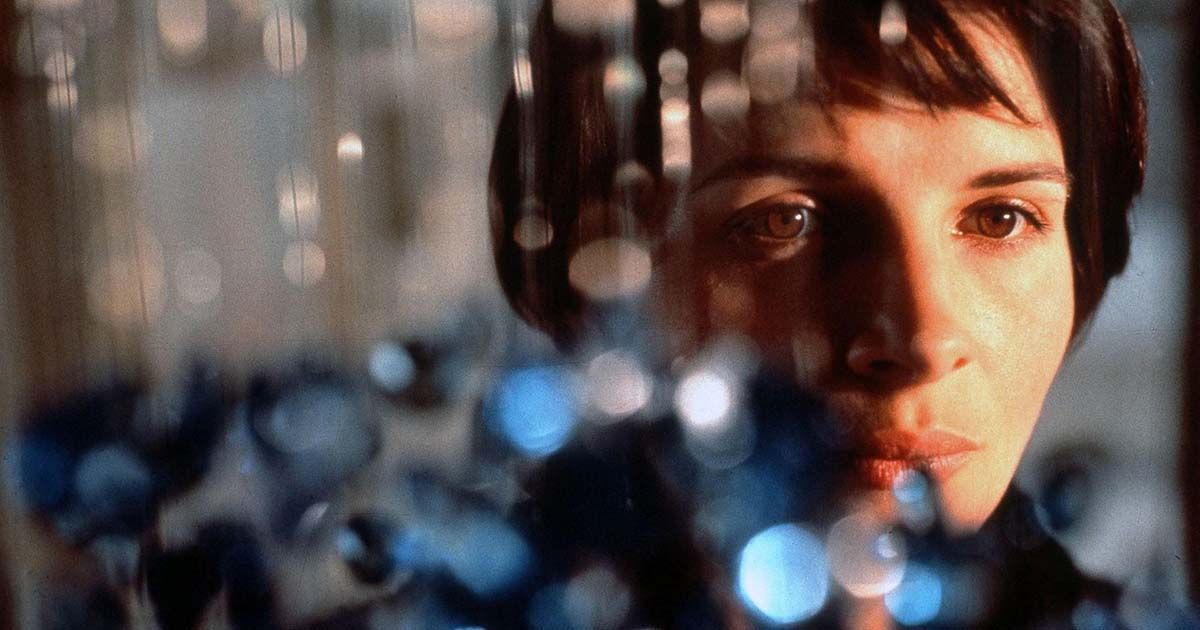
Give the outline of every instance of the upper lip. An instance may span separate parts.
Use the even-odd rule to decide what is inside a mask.
[[[979,443],[957,433],[942,429],[927,429],[916,433],[893,429],[885,429],[875,431],[856,440],[851,450],[859,457],[890,460],[920,460],[948,456],[981,449]]]

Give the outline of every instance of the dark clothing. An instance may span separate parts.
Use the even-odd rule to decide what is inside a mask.
[[[542,579],[562,582],[596,562],[609,566],[630,588],[633,608],[622,627],[697,628],[754,627],[761,623],[741,602],[732,585],[736,582],[737,555],[711,549],[697,540],[693,509],[659,472],[664,467],[637,448],[626,449],[620,462],[601,458],[581,447],[565,451],[549,459],[536,477],[532,498],[521,507],[518,518],[537,547]],[[1119,628],[1115,612],[1120,591],[1113,585],[1084,576],[1039,521],[1032,499],[1011,488],[993,515],[975,536],[954,539],[934,531],[924,536],[908,536],[909,559],[937,569],[948,579],[957,579],[958,598],[973,598],[971,610],[950,606],[924,628],[1072,628],[1072,616],[1080,605],[1112,622],[1104,628]],[[797,627],[836,628],[842,618],[839,602],[848,595],[833,586],[830,600],[818,615]]]

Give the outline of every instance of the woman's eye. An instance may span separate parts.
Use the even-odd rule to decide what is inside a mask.
[[[772,239],[787,240],[798,238],[806,233],[811,220],[809,215],[810,210],[806,208],[793,206],[782,206],[773,208],[751,221],[750,228],[759,236]]]
[[[814,211],[810,204],[794,202],[776,202],[757,209],[752,209],[748,216],[740,222],[739,230],[747,236],[759,239],[777,241],[791,241],[805,236],[811,232],[815,224]]]
[[[960,221],[956,228],[959,233],[970,234],[993,240],[1009,240],[1019,237],[1031,228],[1041,231],[1043,225],[1034,209],[1030,208],[1023,202],[1014,200],[1005,202],[991,203],[973,208]]]
[[[752,258],[779,260],[792,257],[805,247],[817,224],[816,212],[810,199],[806,197],[796,200],[783,200],[775,199],[749,207],[730,225],[730,237],[742,253]]]

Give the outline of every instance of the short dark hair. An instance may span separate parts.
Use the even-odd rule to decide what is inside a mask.
[[[814,72],[811,97],[819,102],[844,102],[896,92],[934,108],[979,107],[995,102],[1024,118],[958,25],[955,15],[975,14],[1001,25],[1012,34],[1027,57],[1060,135],[1071,186],[1066,215],[1074,279],[1075,335],[1095,311],[1111,279],[1125,268],[1130,251],[1129,210],[1143,183],[1146,125],[1139,64],[1127,26],[1110,0],[911,0],[905,3],[908,33],[901,45],[883,47],[878,24],[885,0],[796,0],[811,25]],[[532,97],[526,105],[510,90],[499,124],[491,165],[489,188],[495,261],[503,291],[519,315],[563,344],[570,344],[581,333],[587,302],[568,282],[569,257],[583,242],[580,230],[584,207],[611,204],[618,161],[616,130],[603,91],[603,67],[613,51],[605,38],[565,32],[555,27],[549,0],[536,19],[531,39]],[[649,191],[663,190],[658,60],[662,52],[674,46],[690,53],[701,40],[698,1],[688,0],[677,8],[665,8],[656,0],[637,0],[632,51],[648,83],[635,111],[632,156],[655,177]],[[518,221],[530,211],[541,213],[556,237],[542,249],[524,249],[512,238]],[[634,214],[644,228],[653,230],[665,209],[649,193]],[[696,105],[701,78],[695,66],[689,71],[690,99]],[[522,159],[536,166],[528,182]]]

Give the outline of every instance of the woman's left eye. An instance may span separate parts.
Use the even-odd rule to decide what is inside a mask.
[[[1014,200],[995,201],[977,205],[969,209],[956,225],[955,232],[962,234],[969,234],[996,241],[1005,241],[1017,239],[1032,229],[1039,232],[1044,231],[1045,225],[1036,209],[1024,201]]]

